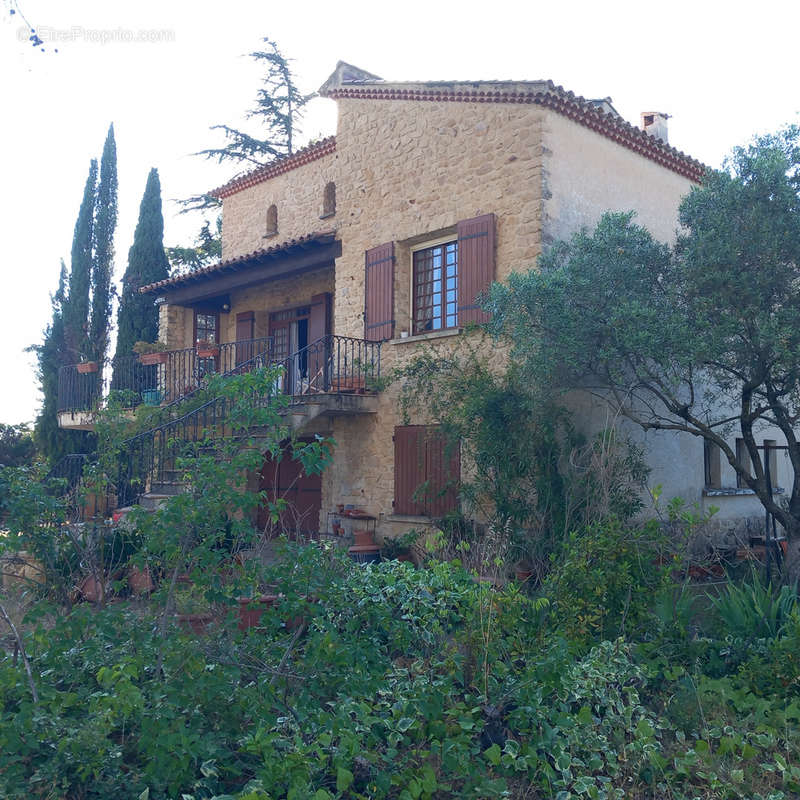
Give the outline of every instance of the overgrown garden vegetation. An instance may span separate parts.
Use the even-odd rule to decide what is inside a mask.
[[[183,444],[176,464],[188,489],[152,512],[135,511],[118,525],[69,524],[67,501],[29,465],[0,471],[0,499],[7,532],[0,540],[3,570],[15,573],[0,597],[0,613],[8,628],[0,670],[0,796],[11,798],[237,798],[241,800],[363,798],[637,798],[786,800],[800,796],[800,612],[796,585],[763,585],[758,569],[733,571],[714,591],[689,581],[685,544],[708,520],[678,500],[642,515],[647,472],[641,451],[612,431],[587,439],[559,404],[560,376],[581,374],[580,349],[554,369],[524,327],[542,320],[542,291],[558,300],[569,280],[603,266],[610,283],[573,280],[572,288],[619,302],[627,320],[671,307],[618,291],[606,256],[622,255],[626,274],[657,251],[664,276],[673,274],[668,257],[626,218],[611,219],[532,273],[493,295],[497,322],[516,335],[516,366],[495,370],[469,345],[451,359],[424,356],[397,374],[406,410],[423,410],[462,451],[461,514],[437,521],[437,531],[420,541],[417,567],[396,562],[354,565],[336,545],[288,541],[266,550],[252,512],[264,501],[277,521],[282,501],[261,496],[251,479],[267,453],[284,458],[291,435],[273,367],[211,382],[207,395],[228,403],[225,420]],[[116,414],[112,402],[98,424],[98,458],[85,472],[83,493],[97,495],[115,487],[126,438],[147,422]],[[336,442],[320,439],[290,448],[309,474],[325,470]],[[603,357],[636,337],[612,318],[591,319]],[[793,352],[793,328],[772,341],[772,365]],[[630,369],[657,371],[659,349],[645,336],[646,355]],[[692,354],[679,351],[656,377],[666,384]],[[797,281],[785,281],[776,311],[790,316]],[[548,372],[553,392],[544,397],[529,376]],[[23,551],[44,575],[14,570]],[[793,372],[783,371],[780,386],[790,399]],[[525,565],[528,578],[508,581],[513,565]],[[628,259],[626,248],[633,241],[643,258]],[[76,603],[79,576],[86,602]],[[618,328],[631,336],[600,336]]]

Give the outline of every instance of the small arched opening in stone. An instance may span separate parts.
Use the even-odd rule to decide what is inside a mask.
[[[273,204],[268,207],[266,218],[266,236],[272,236],[278,234],[278,221],[277,208],[275,204]]]
[[[335,215],[336,211],[336,188],[334,182],[328,182],[325,187],[323,198],[323,205],[322,218]]]

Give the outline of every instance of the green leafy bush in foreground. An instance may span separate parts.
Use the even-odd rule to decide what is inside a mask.
[[[162,643],[154,617],[119,604],[100,610],[81,607],[30,635],[27,644],[40,699],[34,705],[22,667],[9,656],[0,662],[0,796],[11,798],[273,798],[560,798],[792,798],[799,793],[800,698],[756,695],[741,664],[716,677],[707,677],[690,658],[681,664],[665,661],[659,641],[637,646],[622,640],[600,642],[576,658],[573,647],[551,632],[557,608],[512,588],[500,591],[476,582],[456,564],[436,563],[422,571],[397,562],[361,567],[319,547],[295,548],[283,563],[264,575],[286,596],[250,633],[237,633],[230,605],[218,604],[221,620],[209,636],[197,637],[174,629]],[[787,628],[778,642],[798,648],[798,633]],[[706,642],[703,648],[722,650],[724,643]]]

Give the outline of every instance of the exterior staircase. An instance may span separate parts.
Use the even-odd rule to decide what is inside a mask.
[[[268,362],[281,370],[279,391],[290,395],[290,403],[280,412],[292,435],[329,431],[332,417],[376,413],[378,400],[374,386],[380,375],[380,343],[327,335],[287,358]],[[168,498],[187,490],[174,463],[180,449],[186,442],[195,441],[208,431],[224,425],[230,410],[225,398],[215,398],[179,417],[179,403],[161,407],[163,423],[125,442],[117,484],[119,506],[128,506],[138,502],[144,508],[155,509]],[[265,365],[264,359],[259,356],[238,366],[231,374],[246,372]],[[250,429],[247,436],[259,438],[257,429]]]

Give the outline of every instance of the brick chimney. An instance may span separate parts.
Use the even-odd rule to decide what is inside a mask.
[[[662,112],[651,112],[641,112],[641,129],[646,132],[665,143],[668,143],[668,123],[669,115]]]

